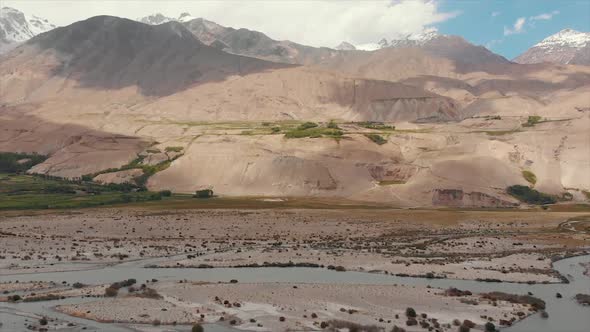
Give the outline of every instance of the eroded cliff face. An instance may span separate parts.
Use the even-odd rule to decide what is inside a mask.
[[[460,207],[517,207],[519,204],[513,201],[509,201],[481,192],[465,192],[461,189],[434,189],[432,195],[432,205],[437,206]]]

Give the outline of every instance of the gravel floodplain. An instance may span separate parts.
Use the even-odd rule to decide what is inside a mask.
[[[229,280],[235,276],[225,276],[219,280],[197,280],[189,278],[158,280],[138,280],[131,286],[120,287],[114,296],[104,296],[111,283],[57,280],[34,282],[11,280],[28,274],[30,281],[37,272],[84,271],[91,274],[94,269],[115,268],[120,264],[135,264],[149,270],[185,269],[198,271],[232,268],[302,267],[336,271],[351,271],[387,275],[526,283],[560,283],[565,278],[552,269],[552,263],[556,258],[583,252],[588,247],[589,235],[558,227],[565,221],[581,215],[573,212],[391,210],[387,209],[272,209],[158,210],[136,207],[122,207],[46,213],[4,214],[0,222],[2,249],[0,256],[1,274],[6,281],[0,284],[3,295],[0,301],[11,301],[9,296],[17,294],[32,301],[85,298],[82,302],[56,303],[56,310],[67,315],[101,322],[145,326],[185,326],[198,322],[260,331],[316,330],[341,324],[390,329],[397,325],[406,329],[451,331],[466,320],[475,323],[475,329],[483,329],[486,322],[501,326],[512,324],[539,310],[528,304],[486,299],[480,293],[450,297],[444,289],[421,285],[342,284],[338,282],[265,282]],[[413,308],[417,313],[416,322],[406,316],[406,308]]]

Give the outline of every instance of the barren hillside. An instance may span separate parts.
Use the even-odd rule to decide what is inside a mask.
[[[435,56],[419,48],[389,48],[373,52],[347,51],[312,66],[295,66],[230,54],[202,43],[181,24],[172,22],[154,26],[102,15],[42,34],[0,58],[0,150],[38,152],[51,157],[30,171],[66,177],[95,176],[96,181],[134,181],[145,165],[157,166],[147,181],[148,188],[187,192],[212,187],[219,195],[324,196],[385,202],[402,206],[513,206],[519,202],[505,192],[507,187],[517,184],[530,186],[559,197],[569,191],[568,199],[587,200],[584,191],[590,190],[590,135],[589,66],[520,65],[502,61],[464,63],[443,54]],[[528,183],[522,171],[535,173],[536,183]]]

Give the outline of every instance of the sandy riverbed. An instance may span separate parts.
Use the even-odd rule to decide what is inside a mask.
[[[152,264],[166,272],[166,267],[227,267],[260,265],[312,265],[322,269],[348,270],[389,274],[440,277],[455,279],[490,279],[521,282],[559,282],[561,277],[552,270],[553,258],[586,250],[590,243],[590,235],[559,226],[580,213],[517,211],[453,211],[362,209],[332,210],[300,209],[242,210],[171,210],[127,207],[58,212],[4,213],[0,219],[0,273],[10,280],[10,274],[92,269],[137,260],[140,268],[152,257],[167,257]],[[108,284],[92,284],[79,288],[73,286],[75,277],[64,284],[61,280],[48,280],[44,283],[5,283],[0,285],[7,301],[9,295],[44,296],[49,294],[67,298],[90,297],[86,303],[61,304],[58,309],[64,313],[100,321],[122,321],[128,324],[151,324],[158,319],[162,324],[202,322],[232,324],[250,330],[283,331],[289,329],[319,329],[321,323],[336,320],[391,328],[395,325],[406,327],[405,308],[412,307],[426,315],[425,324],[447,327],[456,319],[473,321],[481,326],[490,319],[496,324],[524,317],[531,312],[521,305],[498,301],[494,305],[476,295],[458,298],[443,295],[441,290],[422,286],[346,285],[327,282],[319,283],[207,283],[170,281],[145,283],[163,297],[159,298],[138,297],[123,288],[115,298],[102,298]]]
[[[100,321],[134,323],[188,324],[196,322],[223,322],[227,324],[234,324],[241,329],[264,331],[318,330],[322,322],[334,320],[348,321],[363,325],[373,325],[390,329],[395,325],[406,326],[406,308],[413,307],[419,315],[426,314],[426,321],[432,326],[435,320],[442,331],[450,330],[454,319],[464,320],[468,319],[481,326],[488,321],[519,320],[518,312],[530,313],[529,308],[525,305],[499,301],[495,303],[482,299],[477,295],[457,297],[446,296],[443,290],[433,288],[373,285],[350,285],[283,283],[241,283],[229,284],[189,282],[163,282],[150,285],[163,297],[159,299],[144,298],[128,295],[81,304],[59,306],[58,310],[68,314]]]

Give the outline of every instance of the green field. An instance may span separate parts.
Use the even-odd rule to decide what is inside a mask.
[[[145,191],[139,191],[131,185],[111,185],[105,186],[95,183],[79,181],[70,181],[54,178],[46,178],[41,176],[11,173],[0,173],[0,210],[54,209],[76,208],[100,206],[113,204],[139,202],[162,199],[162,194]]]

